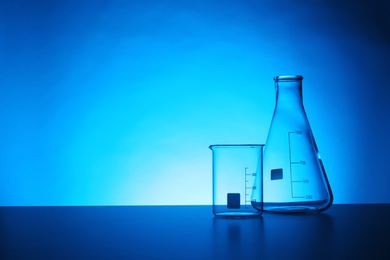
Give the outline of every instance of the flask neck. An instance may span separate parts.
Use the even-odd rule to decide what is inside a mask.
[[[274,78],[275,81],[276,97],[277,106],[284,106],[288,107],[295,106],[303,106],[302,93],[302,82],[303,76],[279,76]]]

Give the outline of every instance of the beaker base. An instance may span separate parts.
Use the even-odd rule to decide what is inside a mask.
[[[214,212],[214,215],[217,217],[235,218],[245,218],[258,217],[262,214],[259,212],[217,212],[219,213]]]
[[[263,212],[263,203],[261,202],[256,202],[252,201],[250,205],[246,204],[242,205],[238,205],[238,207],[234,209],[228,207],[228,205],[213,205],[213,214],[218,217],[237,218],[247,218],[260,216]]]
[[[330,207],[331,204],[327,201],[317,201],[313,202],[305,202],[283,203],[264,203],[263,208],[264,206],[264,211],[268,212],[285,213],[295,213],[316,212],[320,212],[325,210]]]

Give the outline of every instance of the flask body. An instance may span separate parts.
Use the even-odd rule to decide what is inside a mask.
[[[279,76],[275,77],[276,99],[276,104],[264,151],[263,165],[264,203],[264,210],[274,212],[308,212],[323,211],[330,207],[333,201],[333,196],[319,152],[303,105],[302,96],[302,76]]]

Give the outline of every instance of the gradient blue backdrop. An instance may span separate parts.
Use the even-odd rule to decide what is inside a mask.
[[[207,145],[218,143],[265,143],[275,103],[273,76],[287,74],[300,74],[304,76],[304,104],[334,192],[335,203],[390,203],[389,182],[390,113],[389,90],[390,62],[390,39],[389,4],[385,1],[234,1],[190,1],[184,0],[160,1],[156,0],[140,1],[2,1],[0,5],[0,205],[118,205],[211,204],[211,152]]]

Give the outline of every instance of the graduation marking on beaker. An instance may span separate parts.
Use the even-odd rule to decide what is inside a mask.
[[[290,171],[291,191],[291,197],[294,198],[299,198],[312,199],[312,195],[294,195],[294,183],[299,184],[299,183],[303,184],[307,184],[306,185],[310,183],[309,179],[294,180],[293,175],[293,165],[306,166],[306,160],[292,160],[291,145],[291,134],[302,135],[302,131],[298,130],[292,132],[288,132],[289,152]]]
[[[250,182],[249,179],[249,178],[253,177],[253,181],[256,176],[256,172],[254,173],[247,172],[249,168],[250,167],[245,167],[244,173],[245,175],[245,207],[247,207],[247,202],[253,202],[251,201],[246,198],[252,194],[247,192],[255,190],[257,189],[257,186],[252,184],[254,184],[254,181]]]

